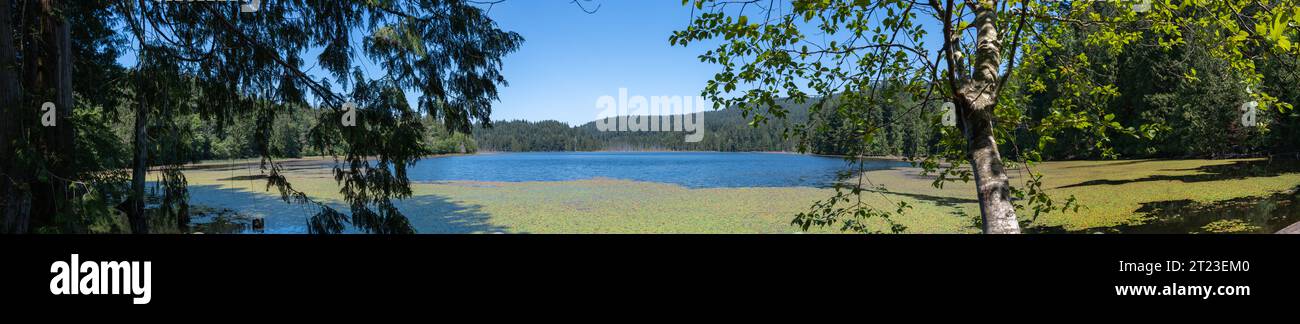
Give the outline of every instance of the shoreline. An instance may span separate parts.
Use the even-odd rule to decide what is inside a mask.
[[[717,153],[780,154],[810,156],[831,158],[850,159],[844,155],[805,153],[789,151],[733,151],[637,150],[601,150],[599,151],[529,151],[525,152],[503,151],[481,151],[474,153],[459,153],[428,155],[420,159],[428,159],[483,155],[517,154],[574,153]],[[219,168],[242,167],[260,167],[262,160],[258,158],[247,158],[243,159],[209,160],[183,165],[182,170],[202,170]],[[330,156],[306,156],[308,157],[274,159],[275,162],[283,166],[329,165],[341,162]],[[1100,162],[1123,161],[1194,161],[1198,160],[1217,161],[1250,160],[1267,160],[1267,158],[1209,159],[1157,159],[1107,160],[1082,160],[1048,161],[1042,162]],[[915,162],[905,157],[897,156],[862,156],[860,160],[892,161],[903,162]]]

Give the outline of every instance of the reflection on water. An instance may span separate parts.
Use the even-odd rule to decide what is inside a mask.
[[[255,218],[240,214],[235,211],[227,209],[222,210],[191,215],[191,224],[188,232],[193,233],[216,234],[258,234],[265,233],[265,223],[263,219]]]

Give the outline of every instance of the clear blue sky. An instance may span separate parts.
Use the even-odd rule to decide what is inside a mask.
[[[493,6],[489,14],[503,29],[518,32],[526,39],[521,49],[505,58],[503,71],[510,85],[501,92],[501,101],[494,106],[493,120],[558,120],[575,125],[591,121],[597,118],[596,100],[603,95],[617,96],[619,87],[627,87],[631,95],[657,96],[662,95],[696,96],[718,70],[716,66],[698,62],[697,56],[708,50],[708,46],[694,45],[690,47],[670,46],[668,39],[674,30],[684,29],[690,22],[692,11],[675,0],[633,1],[596,0],[587,6],[590,10],[598,2],[601,8],[594,14],[587,14],[567,0],[512,0]]]

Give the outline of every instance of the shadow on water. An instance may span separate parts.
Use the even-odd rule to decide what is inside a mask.
[[[1098,185],[1119,185],[1131,183],[1154,181],[1180,181],[1186,183],[1243,179],[1255,177],[1271,177],[1280,175],[1284,173],[1295,173],[1300,172],[1300,160],[1290,159],[1273,159],[1271,160],[1259,160],[1237,161],[1232,163],[1219,165],[1211,165],[1188,169],[1161,170],[1165,171],[1198,171],[1198,174],[1186,175],[1154,175],[1139,179],[1117,180],[1103,179],[1093,180],[1061,187],[1059,188],[1068,188]]]
[[[508,228],[489,224],[490,216],[481,210],[481,206],[475,205],[463,205],[450,201],[443,197],[427,195],[409,198],[395,203],[400,210],[406,215],[417,232],[423,234],[452,234],[475,233],[489,233],[508,232]]]
[[[191,165],[185,167],[186,170],[200,170],[221,172],[226,171],[233,171],[256,170],[260,169],[262,165],[260,161],[240,161],[238,162],[231,162]],[[324,160],[294,159],[283,160],[276,162],[280,165],[281,171],[322,170],[320,169],[329,170],[329,167],[334,165],[334,161]]]
[[[1144,203],[1136,212],[1145,214],[1146,218],[1143,224],[1088,229],[1080,231],[1068,231],[1060,227],[1031,227],[1026,231],[1037,233],[1096,233],[1153,234],[1197,233],[1218,234],[1247,234],[1251,233],[1268,234],[1275,233],[1290,225],[1300,221],[1300,186],[1292,190],[1265,197],[1248,197],[1209,203],[1200,203],[1189,200],[1179,200]]]
[[[1065,169],[1095,168],[1104,167],[1111,167],[1136,164],[1150,162],[1154,160],[1128,160],[1126,161],[1115,161],[1101,162],[1065,167]]]
[[[217,179],[217,181],[245,181],[264,180],[268,178],[268,176],[259,174],[260,175],[253,175],[237,176],[225,178]]]
[[[191,230],[207,233],[270,234],[307,234],[306,221],[317,212],[318,208],[309,205],[289,204],[273,195],[211,185],[190,186],[191,204],[210,207],[217,211],[193,216]],[[489,224],[489,215],[481,211],[481,207],[461,205],[441,197],[428,195],[414,197],[394,203],[405,214],[418,233],[425,234],[482,233],[507,232],[508,228]],[[346,214],[349,210],[345,205],[330,204],[334,208]],[[261,230],[255,229],[254,221],[262,222]],[[350,227],[346,233],[360,233]]]
[[[932,202],[940,206],[949,207],[956,207],[962,204],[975,204],[980,202],[976,199],[930,195],[915,193],[897,192],[889,191],[867,190],[865,191],[876,193],[883,193],[893,195],[903,196],[919,200]]]

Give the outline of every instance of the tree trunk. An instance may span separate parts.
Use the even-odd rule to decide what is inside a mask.
[[[18,127],[16,118],[23,116],[12,110],[18,108],[21,97],[18,76],[16,72],[17,58],[14,40],[14,28],[11,17],[10,0],[0,0],[0,154],[13,154],[10,141],[17,138]],[[0,197],[0,211],[4,220],[0,225],[0,233],[27,233],[29,214],[23,206],[29,206],[29,202],[22,193],[19,184],[20,177],[14,177],[13,158],[0,159]]]
[[[993,132],[994,128],[991,111],[992,107],[975,105],[971,108],[971,112],[964,121],[970,153],[970,159],[977,189],[980,209],[986,234],[1019,234],[1020,230],[1014,207],[1010,200],[1010,184],[998,150]]]
[[[75,178],[73,174],[72,126],[67,119],[71,112],[72,100],[70,32],[66,20],[60,16],[58,4],[53,0],[27,1],[30,15],[23,18],[23,22],[35,30],[24,28],[24,35],[29,38],[23,43],[23,56],[26,60],[25,72],[27,96],[18,106],[40,107],[46,102],[54,103],[55,109],[51,112],[55,117],[55,125],[37,125],[39,138],[34,144],[42,157],[48,174],[33,174],[39,178],[28,181],[27,189],[31,199],[31,211],[27,218],[33,227],[55,225],[53,220],[60,214],[73,213],[65,208],[68,204],[68,180]]]
[[[56,144],[59,149],[58,155],[62,158],[58,170],[59,175],[70,179],[75,178],[75,170],[71,167],[74,159],[75,146],[75,138],[74,125],[71,124],[70,119],[73,114],[74,102],[72,50],[70,28],[70,23],[66,17],[55,17],[55,8],[66,10],[68,6],[51,4],[49,16],[57,20],[52,21],[54,45],[57,47],[55,75],[56,96],[55,101],[57,108],[57,139]]]
[[[62,5],[54,0],[42,0],[42,16],[45,45],[49,50],[48,57],[45,61],[47,65],[42,72],[48,74],[48,85],[53,91],[51,100],[55,105],[54,111],[56,120],[55,127],[46,127],[46,144],[49,151],[50,172],[55,175],[47,181],[50,195],[38,214],[50,221],[58,213],[68,214],[76,212],[68,209],[70,179],[76,179],[73,165],[75,161],[74,132],[69,118],[73,111],[72,59],[70,29],[66,18],[60,16]]]
[[[976,43],[975,72],[971,81],[962,86],[957,104],[961,110],[963,130],[969,145],[970,159],[976,184],[985,234],[1019,234],[1020,229],[1010,195],[1010,185],[995,139],[994,111],[999,87],[998,72],[1000,65],[1001,45],[996,28],[996,2],[991,0],[982,0],[976,10],[975,25],[978,29]]]
[[[17,114],[10,109],[15,109],[20,99],[20,90],[16,73],[17,57],[14,45],[13,33],[14,29],[11,22],[11,16],[9,0],[0,0],[0,116],[5,117],[0,119],[0,152],[11,155],[9,139],[14,138],[10,134],[16,131],[16,126],[13,120]],[[5,159],[0,162],[0,172],[6,172],[12,161]]]
[[[65,153],[58,145],[60,141],[57,127],[45,127],[33,121],[22,120],[26,127],[17,127],[18,134],[23,141],[22,145],[29,147],[40,153],[32,157],[44,164],[55,177],[49,177],[24,166],[11,169],[8,173],[13,178],[23,207],[15,209],[26,215],[14,215],[18,222],[27,224],[27,228],[48,225],[62,202],[66,187],[59,178],[66,175],[60,171],[64,160],[71,160],[59,155]],[[21,37],[23,91],[15,109],[35,109],[45,102],[57,100],[59,48],[56,35],[56,27],[59,21],[51,0],[26,1],[26,6],[21,13],[21,25],[18,31]],[[13,118],[27,119],[26,114],[19,114]]]
[[[129,203],[131,204],[128,216],[133,234],[145,234],[149,232],[148,217],[145,212],[145,184],[148,171],[148,140],[147,129],[148,121],[147,117],[148,113],[144,102],[143,87],[137,87],[137,106],[135,114],[134,152],[131,193]],[[140,80],[141,85],[145,80]]]
[[[147,128],[149,123],[148,116],[149,112],[147,99],[153,87],[146,86],[153,81],[145,79],[145,60],[150,54],[144,38],[140,31],[134,26],[135,22],[128,18],[127,24],[135,34],[140,47],[137,53],[137,64],[133,76],[135,84],[134,94],[136,102],[133,149],[132,179],[126,211],[131,228],[132,234],[146,234],[150,232],[149,217],[146,212],[146,200],[145,189],[149,163],[148,157],[149,145]]]

